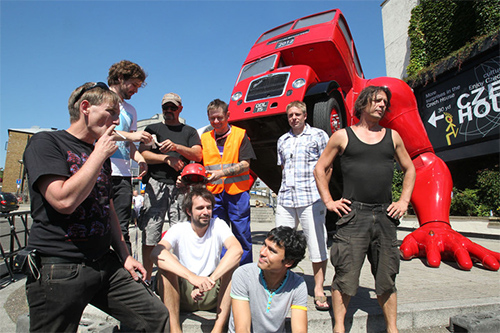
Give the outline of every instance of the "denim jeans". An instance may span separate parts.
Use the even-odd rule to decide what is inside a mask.
[[[134,331],[143,332],[163,332],[168,318],[168,312],[162,301],[139,281],[134,281],[129,272],[125,270],[115,254],[111,252],[94,262],[45,264],[40,265],[41,278],[37,280],[32,276],[28,276],[26,287],[30,318],[30,332],[76,332],[83,312],[87,305],[91,304],[112,316]]]

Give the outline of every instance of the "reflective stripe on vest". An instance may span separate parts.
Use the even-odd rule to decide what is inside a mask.
[[[221,157],[214,137],[215,133],[214,130],[202,134],[201,139],[203,150],[203,159],[207,172],[224,169],[235,165],[239,163],[239,150],[242,141],[245,135],[245,130],[232,125],[231,129],[231,133],[227,136],[222,157]],[[227,193],[233,195],[250,190],[250,183],[249,170],[235,176],[224,177],[217,181],[207,184],[207,188],[213,193],[216,194],[220,193],[224,190]]]

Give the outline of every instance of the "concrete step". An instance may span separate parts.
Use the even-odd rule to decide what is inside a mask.
[[[263,223],[270,223],[268,222],[274,223],[275,219],[274,209],[270,207],[251,207],[251,220],[252,222]]]

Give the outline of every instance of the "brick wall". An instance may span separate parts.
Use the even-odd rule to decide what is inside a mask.
[[[9,130],[9,135],[3,179],[2,192],[22,193],[23,186],[27,192],[27,185],[26,181],[22,181],[19,191],[17,187],[16,180],[19,179],[23,180],[25,176],[24,169],[24,165],[18,162],[23,159],[23,154],[27,143],[32,134],[30,133],[18,132]]]

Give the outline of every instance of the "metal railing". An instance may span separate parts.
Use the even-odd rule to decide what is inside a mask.
[[[12,281],[15,281],[13,266],[13,260],[16,254],[21,250],[26,247],[29,235],[29,231],[28,218],[31,213],[28,209],[23,211],[16,211],[8,213],[0,213],[0,220],[1,231],[0,236],[0,245],[1,255]],[[8,233],[4,225],[4,224],[8,223]],[[23,224],[16,223],[15,223],[20,220]],[[21,238],[18,236],[21,235]]]

